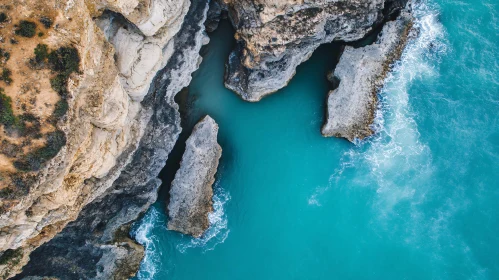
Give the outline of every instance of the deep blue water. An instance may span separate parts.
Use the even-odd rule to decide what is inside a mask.
[[[204,59],[199,70],[194,74],[187,98],[189,106],[184,126],[189,129],[205,114],[212,116],[220,126],[219,139],[223,152],[215,186],[215,211],[210,217],[211,227],[202,239],[194,239],[166,229],[165,192],[131,232],[148,249],[138,279],[499,279],[499,4],[496,0],[438,1],[422,0],[415,3],[416,24],[420,29],[419,36],[409,45],[380,94],[381,102],[376,122],[377,135],[355,145],[341,139],[321,137],[320,128],[324,120],[325,100],[329,87],[325,74],[334,67],[338,51],[337,46],[329,45],[320,47],[309,60],[298,68],[296,75],[286,88],[256,103],[245,102],[223,87],[224,64],[232,47],[232,31],[226,23],[211,35],[211,42],[202,52]]]

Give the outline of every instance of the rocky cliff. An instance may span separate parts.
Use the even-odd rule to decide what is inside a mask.
[[[314,50],[321,44],[333,41],[339,41],[350,42],[361,39],[404,6],[406,1],[398,0],[346,0],[332,1],[328,0],[310,1],[274,0],[270,1],[258,0],[225,0],[226,9],[233,24],[237,30],[236,37],[238,44],[235,50],[231,53],[226,71],[226,87],[234,91],[247,101],[258,101],[263,97],[285,86],[293,76],[298,65],[309,58]]]
[[[210,116],[206,116],[195,125],[192,133],[186,142],[186,148],[180,164],[180,168],[177,172],[171,186],[170,193],[170,200],[168,206],[169,220],[168,225],[168,229],[177,231],[197,237],[200,237],[209,226],[208,213],[213,211],[213,204],[212,199],[213,193],[212,186],[217,169],[222,150],[220,146],[217,142],[218,126]]]
[[[122,276],[135,273],[142,255],[142,248],[127,238],[126,226],[155,200],[159,181],[156,177],[174,144],[181,129],[174,95],[189,83],[191,74],[199,64],[199,50],[206,37],[203,26],[207,5],[203,0],[191,5],[189,1],[60,1],[13,1],[12,5],[1,5],[2,12],[7,18],[1,24],[3,50],[11,54],[5,66],[13,70],[12,81],[2,87],[7,101],[0,105],[12,107],[12,115],[20,124],[2,123],[2,142],[8,144],[9,150],[2,149],[1,166],[0,273],[2,279],[16,274],[28,260],[30,252],[49,240],[64,228],[64,232],[32,254],[33,261],[26,267],[24,275],[38,275],[57,276],[63,279],[95,278],[106,279],[117,273]],[[44,45],[48,56],[39,59],[36,50],[38,45]],[[18,30],[23,22],[29,22],[25,36]],[[37,133],[20,133],[20,127],[24,129],[37,127]],[[60,99],[65,101],[63,113],[57,113]],[[33,85],[34,90],[21,93],[18,89]],[[151,83],[158,70],[166,66],[155,82]],[[70,71],[58,65],[78,65]],[[52,53],[59,59],[52,63]],[[22,117],[27,114],[34,115],[33,118]],[[54,79],[63,75],[63,81]]]

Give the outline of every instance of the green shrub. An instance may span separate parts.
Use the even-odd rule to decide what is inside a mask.
[[[18,249],[6,249],[0,257],[0,265],[12,264],[14,265],[18,264],[21,259],[23,255],[22,250],[22,248],[18,248]]]
[[[7,20],[7,15],[3,12],[1,12],[0,15],[0,23],[6,22]]]
[[[67,82],[68,76],[67,76],[63,74],[59,74],[54,77],[50,79],[50,83],[53,90],[60,94],[61,96],[65,96],[65,95],[67,92]]]
[[[34,151],[26,155],[25,158],[14,162],[14,166],[19,170],[24,171],[36,171],[40,169],[44,163],[56,156],[57,154],[64,145],[66,145],[66,137],[63,131],[58,130],[47,134],[47,142],[45,146],[37,149]]]
[[[38,44],[36,48],[34,49],[35,59],[37,63],[40,63],[44,61],[48,58],[49,52],[48,46],[44,44]]]
[[[38,37],[41,37],[45,34],[43,32],[39,32],[38,35]]]
[[[15,31],[15,34],[21,36],[25,37],[30,38],[34,37],[36,33],[36,25],[35,23],[30,21],[23,20],[21,21],[20,22],[18,27]]]
[[[4,90],[0,87],[0,123],[8,127],[13,126],[17,123],[18,123],[18,119],[15,116],[12,109],[12,101],[10,97],[4,94]]]
[[[64,116],[68,110],[68,106],[69,107],[67,102],[65,99],[61,99],[56,103],[53,115],[54,115],[55,118],[59,118]]]
[[[80,58],[77,49],[73,47],[60,47],[60,48],[50,53],[48,59],[52,70],[68,76],[73,72],[77,72],[79,68]]]
[[[0,80],[2,80],[8,85],[10,85],[12,82],[13,81],[11,77],[12,72],[8,69],[7,68],[3,68],[2,73],[0,77]]]

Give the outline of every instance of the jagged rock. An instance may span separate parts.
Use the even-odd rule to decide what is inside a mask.
[[[373,134],[372,126],[377,103],[377,92],[382,85],[392,63],[399,59],[408,39],[409,32],[412,26],[412,17],[406,13],[402,13],[397,20],[388,22],[384,26],[376,42],[370,45],[358,49],[347,45],[334,72],[334,76],[329,78],[339,84],[337,88],[328,94],[327,119],[322,129],[322,135],[327,136],[343,137],[353,142],[355,138],[362,139]]]
[[[407,1],[395,0],[348,0],[331,1],[327,0],[309,1],[275,0],[271,1],[257,0],[224,0],[228,6],[229,16],[237,30],[236,37],[238,43],[235,50],[231,53],[226,69],[225,86],[234,91],[247,101],[258,101],[263,97],[285,86],[295,73],[296,67],[309,58],[314,50],[321,44],[335,40],[350,42],[363,38],[369,32],[398,10]]]
[[[23,273],[16,280],[28,276],[53,276],[63,279],[124,279],[136,272],[143,254],[143,248],[128,238],[128,227],[156,198],[160,181],[156,179],[181,131],[178,107],[174,100],[175,94],[188,85],[200,61],[199,51],[206,38],[203,25],[208,7],[207,1],[194,1],[191,6],[188,1],[177,0],[190,7],[187,16],[183,9],[177,10],[154,35],[148,36],[132,24],[115,13],[101,15],[105,5],[96,10],[91,1],[71,1],[58,20],[58,27],[49,33],[50,42],[71,41],[78,49],[83,61],[79,72],[70,82],[70,99],[68,116],[59,122],[67,136],[67,145],[36,174],[36,179],[23,199],[14,201],[0,200],[0,208],[10,202],[0,218],[0,254],[20,250],[21,254],[6,265],[0,265],[0,278],[4,279],[16,273],[31,258]],[[122,56],[130,56],[129,50],[117,51],[119,43],[136,38],[144,38],[138,46],[153,45],[161,51],[149,54],[160,62],[142,74],[136,60],[149,55],[146,47],[136,47],[133,60]],[[133,80],[142,90],[139,94],[126,84]],[[24,0],[23,11],[33,8],[32,2]],[[124,38],[115,35],[123,29],[129,29]],[[138,80],[129,79],[128,72],[137,73]],[[52,2],[48,0],[41,4],[52,8]],[[107,22],[109,16],[113,16],[113,23]],[[134,5],[150,1],[134,1]],[[178,20],[185,15],[185,20]]]
[[[180,164],[180,168],[177,172],[171,186],[170,193],[170,201],[168,205],[168,210],[170,219],[168,223],[168,229],[178,231],[185,234],[189,234],[195,237],[200,237],[209,226],[208,213],[213,211],[212,202],[214,177],[222,151],[221,146],[217,143],[218,125],[210,116],[206,116],[199,122],[195,126],[192,133],[186,142],[186,148]]]

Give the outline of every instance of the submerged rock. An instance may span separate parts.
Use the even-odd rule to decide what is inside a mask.
[[[186,142],[186,149],[181,161],[180,168],[177,172],[171,186],[170,195],[170,201],[168,207],[170,219],[168,223],[168,229],[178,231],[185,234],[189,234],[195,237],[200,237],[209,226],[208,213],[213,211],[212,202],[214,177],[222,151],[221,146],[217,143],[218,125],[210,116],[206,116],[195,126],[191,135]]]
[[[328,78],[335,83],[339,83],[338,87],[328,94],[327,119],[322,129],[322,135],[327,136],[343,137],[353,142],[355,138],[362,139],[374,133],[371,127],[373,123],[377,100],[377,92],[382,85],[392,63],[399,59],[407,41],[412,25],[412,17],[406,13],[402,13],[395,21],[387,22],[383,28],[377,40],[374,44],[359,48],[348,46],[346,47],[334,72],[334,76]]]
[[[351,42],[362,38],[385,20],[389,18],[403,7],[407,0],[344,0],[332,1],[328,0],[308,1],[276,0],[272,1],[254,0],[225,0],[230,18],[237,31],[235,36],[238,41],[236,48],[231,54],[227,63],[225,83],[226,87],[234,91],[247,101],[258,101],[263,97],[285,86],[294,75],[297,66],[309,58],[314,50],[321,44],[333,41],[340,41]]]

